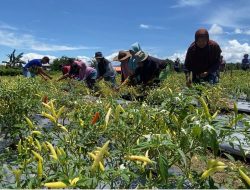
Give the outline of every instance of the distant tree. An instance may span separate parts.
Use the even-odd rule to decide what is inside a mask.
[[[51,65],[51,70],[55,71],[59,71],[61,70],[61,66],[65,65],[69,63],[69,59],[72,59],[66,56],[63,56],[60,58],[55,59]]]
[[[16,56],[15,54],[16,50],[14,49],[12,53],[7,55],[7,56],[9,59],[9,61],[3,61],[1,62],[6,64],[6,67],[17,67],[15,66],[22,67],[20,66],[24,63],[26,63],[20,59],[23,57],[23,53],[21,53]]]

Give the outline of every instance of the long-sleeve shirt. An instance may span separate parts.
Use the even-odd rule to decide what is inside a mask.
[[[42,64],[41,59],[34,59],[30,61],[26,64],[25,64],[24,68],[27,69],[33,67],[42,67]]]
[[[133,77],[131,78],[139,76],[140,78],[140,79],[139,83],[143,83],[144,84],[148,83],[148,82],[156,77],[158,77],[161,70],[162,69],[166,66],[165,61],[151,56],[147,56],[149,57],[144,61],[143,62],[143,66],[141,67],[137,67],[134,74],[130,77]]]
[[[102,77],[110,77],[112,78],[116,76],[116,73],[111,63],[111,61],[110,63],[107,59],[103,59],[103,62],[102,63],[98,63],[96,68],[97,72],[97,78]],[[100,64],[102,64],[101,67],[103,67],[103,71],[104,71],[103,73],[101,72],[99,66],[100,68]]]
[[[197,46],[194,41],[188,49],[184,65],[184,69],[186,73],[192,71],[194,75],[198,74],[198,75],[204,72],[208,72],[209,74],[215,72],[219,69],[220,63],[220,58],[221,50],[219,45],[215,42],[211,40],[210,39],[206,47],[202,48],[197,47]]]
[[[86,65],[84,62],[80,61],[74,61],[74,65],[75,64],[78,66],[79,70],[79,74],[78,76],[80,80],[85,80],[91,73],[95,71],[95,69]]]

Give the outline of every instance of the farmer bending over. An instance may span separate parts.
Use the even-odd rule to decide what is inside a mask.
[[[45,64],[49,63],[50,59],[46,56],[41,59],[34,59],[30,61],[26,64],[24,65],[23,70],[23,75],[26,77],[35,77],[36,75],[40,75],[43,79],[47,80],[47,78],[52,79],[52,77],[51,77],[47,74],[46,74],[42,68],[42,65]]]
[[[116,73],[110,61],[109,61],[103,57],[102,52],[96,52],[95,54],[95,58],[97,62],[96,71],[97,69],[97,80],[99,81],[103,79],[106,81],[112,82],[111,83],[113,88],[114,87],[116,86],[115,76],[116,78]]]
[[[159,83],[159,77],[162,71],[164,71],[166,67],[166,62],[157,58],[150,56],[146,53],[142,51],[140,51],[135,54],[135,55],[138,62],[137,65],[137,67],[134,74],[130,76],[127,80],[126,80],[120,85],[122,86],[128,83],[129,81],[138,76],[140,80],[138,81],[139,85],[141,83],[145,85],[149,85],[153,83]],[[163,76],[162,79],[164,79]]]
[[[57,80],[59,81],[66,78],[74,78],[81,81],[81,80],[86,81],[87,86],[92,89],[94,86],[96,80],[97,72],[94,68],[87,66],[84,62],[80,61],[77,61],[73,59],[70,59],[69,62],[70,69],[68,73],[65,74]]]
[[[205,29],[199,29],[195,34],[195,40],[189,47],[187,52],[184,66],[185,70],[186,78],[186,82],[187,86],[191,86],[192,83],[209,82],[210,84],[214,84],[219,82],[218,69],[219,71],[220,61],[221,49],[219,45],[215,42],[211,40],[209,40],[209,35],[207,30]],[[191,71],[192,73],[192,80],[191,77]]]

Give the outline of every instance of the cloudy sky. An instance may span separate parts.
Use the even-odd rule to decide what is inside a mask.
[[[209,29],[211,39],[217,41],[223,50],[223,54],[227,62],[240,62],[244,53],[250,53],[250,5],[249,0],[140,0],[128,0],[124,1],[120,0],[1,0],[0,23],[0,61],[5,60],[7,55],[15,48],[18,53],[25,52],[25,59],[39,58],[44,55],[48,55],[53,58],[62,56],[77,57],[83,58],[88,57],[93,57],[96,51],[102,51],[105,56],[111,57],[118,51],[124,49],[129,49],[134,42],[139,42],[143,50],[154,56],[161,58],[169,58],[174,59],[179,56],[183,61],[187,48],[194,39],[194,32],[201,27]]]

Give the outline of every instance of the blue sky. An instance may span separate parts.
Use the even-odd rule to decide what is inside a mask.
[[[212,39],[218,42],[223,50],[223,54],[227,61],[240,61],[244,53],[250,53],[249,39],[250,35],[250,5],[249,0],[156,0],[128,0],[124,1],[118,0],[1,0],[0,23],[0,60],[5,60],[7,55],[15,48],[17,53],[24,52],[27,59],[38,58],[43,55],[48,55],[52,57],[60,57],[64,55],[71,57],[78,57],[82,58],[94,56],[95,51],[102,51],[104,55],[110,58],[120,50],[125,49],[129,49],[132,43],[139,42],[143,50],[156,57],[175,59],[178,55],[183,61],[187,48],[194,39],[194,34],[197,29],[203,27],[208,29]]]

